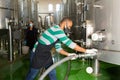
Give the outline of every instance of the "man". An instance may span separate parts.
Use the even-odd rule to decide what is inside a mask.
[[[64,30],[67,31],[72,27],[72,23],[73,24],[71,19],[69,18],[63,18],[59,25],[56,25],[48,29],[41,35],[39,39],[36,43],[33,49],[32,63],[31,66],[29,73],[26,79],[27,80],[33,80],[39,71],[40,68],[45,67],[46,69],[52,65],[53,64],[52,57],[50,52],[51,48],[55,46],[56,50],[61,54],[66,56],[77,55],[75,54],[71,54],[65,51],[61,48],[61,43],[59,42],[61,42],[72,49],[73,49],[80,52],[87,53],[96,53],[97,50],[93,49],[85,49],[79,46],[67,37],[64,31]],[[57,80],[56,77],[56,75],[55,70],[52,70],[49,74],[50,80]]]

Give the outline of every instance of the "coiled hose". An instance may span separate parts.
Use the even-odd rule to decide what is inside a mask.
[[[71,65],[71,61],[68,61],[67,65],[69,65],[67,67],[66,74],[64,78],[64,80],[68,80],[69,72],[70,74]]]
[[[57,62],[48,68],[41,76],[38,80],[42,80],[46,77],[48,73],[61,64],[69,60],[75,56],[69,56],[64,58],[63,59],[58,62]]]
[[[49,72],[50,72],[55,68],[61,64],[67,61],[72,59],[74,56],[75,55],[71,55],[71,56],[66,57],[61,60],[57,62],[51,66],[42,74],[38,80],[43,80]],[[87,57],[96,56],[98,54],[80,54],[76,56],[76,58],[80,57],[79,58],[83,57]]]

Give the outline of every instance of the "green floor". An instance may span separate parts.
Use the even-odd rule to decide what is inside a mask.
[[[84,61],[77,59],[79,60],[71,61],[67,62],[61,65],[56,68],[57,74],[57,79],[60,80],[67,80],[66,78],[68,78],[68,80],[116,80],[120,80],[120,66],[115,65],[102,62],[100,62],[100,69],[99,76],[94,76],[94,74],[90,74],[86,73],[85,68],[86,70],[87,65],[88,66],[90,65],[86,62],[88,61]],[[9,62],[0,57],[0,80],[25,80],[25,77],[28,71],[29,67],[29,59],[28,55],[23,55],[25,56],[20,57],[17,59],[12,63]],[[71,68],[70,69],[68,72],[67,69],[68,71],[67,67]],[[68,65],[69,63],[69,67]],[[47,78],[46,80],[48,80]]]

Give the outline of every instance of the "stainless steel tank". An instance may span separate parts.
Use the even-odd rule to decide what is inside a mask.
[[[45,15],[44,25],[46,29],[54,25],[54,15],[51,13],[49,13],[46,17]]]
[[[29,20],[33,20],[37,28],[38,26],[38,14],[37,7],[38,3],[37,0],[18,0],[18,12],[19,16],[18,14],[19,18],[19,21],[20,25],[24,27]]]
[[[37,14],[37,0],[0,0],[0,37],[1,35],[0,40],[0,51],[5,51],[10,54],[8,54],[10,61],[13,61],[13,53],[14,51],[13,46],[16,47],[13,44],[14,40],[13,37],[13,33],[16,28],[17,30],[19,26],[20,29],[20,27],[24,29],[25,25],[26,27],[26,21],[27,23],[30,19],[31,20],[35,21],[35,24],[38,28],[37,23],[38,23]],[[19,41],[21,41],[20,39]],[[4,46],[5,44],[6,46]],[[7,47],[7,50],[6,48]]]
[[[120,53],[119,55],[120,51],[120,44],[119,46],[120,40],[120,36],[119,38],[120,30],[119,32],[120,28],[119,26],[120,26],[119,20],[120,16],[119,15],[120,11],[118,7],[120,6],[120,1],[118,0],[93,0],[91,3],[90,0],[87,0],[87,1],[89,5],[89,10],[87,14],[87,17],[86,17],[93,25],[94,29],[94,33],[91,37],[93,41],[93,46],[99,49],[102,54],[99,58],[99,60],[101,60],[109,63],[116,64],[120,65]]]
[[[5,19],[8,18],[13,18],[13,9],[14,9],[12,5],[12,0],[7,1],[9,0],[0,0],[0,29],[6,29],[7,28],[6,25]]]

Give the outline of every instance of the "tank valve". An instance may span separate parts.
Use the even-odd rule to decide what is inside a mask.
[[[93,41],[104,41],[105,39],[105,33],[104,35],[103,31],[98,31],[94,33],[93,33],[91,37]]]

